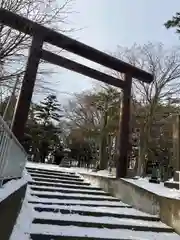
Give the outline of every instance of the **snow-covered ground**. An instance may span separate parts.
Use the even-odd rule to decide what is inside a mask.
[[[149,183],[148,179],[146,178],[140,178],[138,179],[125,179],[125,181],[129,182],[147,190],[156,194],[157,195],[161,196],[175,199],[179,199],[180,201],[180,190],[175,189],[171,189],[164,186],[164,183],[157,184],[153,183]]]

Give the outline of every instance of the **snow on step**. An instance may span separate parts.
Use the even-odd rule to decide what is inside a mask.
[[[31,162],[27,162],[26,166],[28,170],[28,168],[30,168],[43,170],[52,171],[58,171],[56,172],[60,171],[67,172],[72,172],[72,170],[68,168],[63,168],[56,165],[51,164],[35,163]]]
[[[76,177],[69,175],[57,175],[42,173],[30,172],[30,175],[36,177],[43,177],[59,179],[64,179],[78,181],[83,181],[83,179],[78,177]]]
[[[73,236],[80,237],[91,237],[105,239],[115,239],[120,240],[118,239],[137,240],[179,240],[180,238],[177,234],[173,233],[160,233],[148,232],[132,231],[134,230],[111,229],[87,228],[72,226],[60,226],[41,224],[32,224],[30,231],[31,234],[39,233],[42,234],[46,234],[56,236]]]
[[[59,174],[57,175],[62,174],[72,176],[70,175],[75,176],[76,176],[77,173],[73,171],[63,171],[62,168],[59,168],[55,170],[50,169],[46,169],[36,168],[26,167],[27,170],[31,172],[41,172],[49,174],[49,173],[52,174]]]
[[[79,175],[73,174],[68,174],[70,173],[66,174],[57,172],[58,173],[43,171],[36,171],[28,170],[28,173],[32,175],[42,175],[48,177],[58,177],[56,178],[61,177],[71,178],[78,179],[80,178]]]
[[[145,226],[149,228],[157,227],[160,228],[167,229],[171,229],[171,228],[160,222],[151,221],[147,221],[130,219],[124,219],[113,217],[103,217],[85,216],[77,214],[65,214],[48,212],[44,212],[38,213],[40,212],[35,212],[34,216],[36,220],[37,219],[52,220],[67,221],[67,226],[69,221],[71,224],[71,222],[92,223],[96,223],[107,224],[123,226],[132,226],[133,229],[133,226]]]
[[[64,196],[65,198],[68,197],[82,197],[86,198],[88,195],[88,198],[95,198],[100,199],[104,200],[102,199],[114,200],[119,201],[119,199],[109,196],[99,195],[95,195],[79,193],[78,194],[74,193],[63,193],[56,191],[58,192],[44,191],[37,191],[31,190],[31,194],[40,196],[41,195],[48,195],[52,197],[53,196],[55,198],[59,196]]]
[[[89,185],[79,185],[77,184],[72,186],[71,184],[69,183],[52,182],[44,181],[40,181],[42,180],[38,181],[33,180],[32,179],[31,184],[33,183],[39,185],[37,184],[43,185],[44,183],[44,186],[47,185],[59,186],[63,186],[72,188],[73,187],[75,190],[75,188],[80,189],[78,188],[85,189],[89,189],[87,190],[91,189],[96,190],[94,189],[99,190],[100,188]]]
[[[99,192],[100,196],[101,194],[108,195],[108,194],[101,190],[94,190],[88,189],[90,190],[84,189],[86,190],[79,189],[79,191],[76,187],[76,189],[71,189],[64,187],[57,187],[41,186],[37,186],[34,184],[35,185],[31,185],[31,190],[33,187],[33,190],[40,191],[44,191],[42,190],[48,191],[52,191],[53,189],[53,193],[55,191],[59,192],[64,191],[71,191],[73,193],[77,193],[75,192],[82,193],[80,192],[85,193],[89,193],[87,194],[93,193],[97,193],[96,196]]]
[[[58,182],[67,183],[75,185],[82,185],[86,186],[84,185],[89,185],[89,183],[83,182],[80,181],[80,182],[69,179],[67,180],[62,179],[54,178],[53,179],[48,177],[33,177],[32,176],[33,180],[38,181],[45,181],[54,182]]]
[[[61,203],[68,204],[73,204],[80,205],[85,203],[86,204],[93,205],[97,205],[101,206],[105,205],[114,206],[118,206],[119,204],[119,207],[124,206],[128,206],[128,205],[119,201],[116,202],[106,201],[107,200],[103,201],[85,200],[81,200],[67,199],[66,200],[62,199],[52,199],[44,198],[40,198],[36,196],[29,196],[28,199],[29,201],[33,201],[41,203],[52,203],[56,204],[60,203],[63,204]]]
[[[93,187],[82,179],[80,175],[74,173],[69,169],[65,169],[55,166],[51,168],[48,164],[47,166],[42,168],[37,166],[33,169],[29,169],[29,173],[32,175],[33,179],[30,184],[31,188],[28,188],[29,195],[28,196],[29,205],[34,208],[33,215],[34,219],[29,230],[31,237],[36,240],[43,239],[43,233],[47,236],[46,240],[59,239],[63,236],[68,237],[73,235],[75,240],[81,237],[90,237],[96,239],[108,239],[155,240],[173,240],[180,239],[180,236],[174,233],[166,233],[172,231],[172,229],[159,221],[158,217],[143,213],[130,207],[114,197],[103,195],[105,192],[98,188]],[[40,234],[42,235],[37,235],[33,238],[33,234]],[[54,237],[58,235],[58,239]]]
[[[95,192],[104,193],[104,191],[102,190],[98,190],[90,189],[92,188],[82,190],[81,188],[80,190],[76,189],[70,189],[65,186],[67,185],[63,185],[66,187],[58,187],[54,186],[56,187],[43,186],[39,186],[37,187],[37,185],[36,184],[32,184],[31,187],[34,187],[41,189],[45,189],[49,190],[53,189],[58,191],[65,190],[69,190],[73,192],[76,192],[77,190],[79,191],[86,192]]]
[[[132,208],[119,208],[103,207],[101,206],[97,207],[81,206],[77,205],[73,206],[69,205],[71,206],[64,205],[63,207],[55,204],[50,205],[42,204],[34,204],[33,207],[36,208],[42,208],[42,211],[46,209],[50,209],[58,211],[64,210],[68,210],[73,211],[71,210],[78,211],[82,211],[80,212],[87,211],[90,213],[93,212],[98,212],[106,214],[110,213],[115,214],[122,214],[134,216],[139,216],[154,217],[152,218],[158,217],[153,215],[147,214],[145,213]]]

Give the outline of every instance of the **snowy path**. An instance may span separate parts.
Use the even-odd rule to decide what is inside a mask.
[[[104,239],[109,240],[116,239],[139,240],[143,239],[156,240],[154,239],[163,240],[180,240],[180,236],[174,233],[172,229],[160,222],[158,217],[149,215],[134,209],[126,204],[111,196],[100,189],[92,186],[88,183],[83,181],[81,177],[70,169],[60,168],[55,166],[51,169],[43,165],[37,164],[37,168],[35,165],[30,165],[28,170],[32,177],[29,183],[27,194],[20,214],[10,240],[17,240],[21,239],[26,240],[30,239],[35,240],[80,239]]]

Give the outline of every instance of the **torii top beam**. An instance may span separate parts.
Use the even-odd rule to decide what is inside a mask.
[[[133,66],[118,59],[100,51],[87,45],[80,42],[55,31],[34,22],[7,10],[0,7],[0,21],[1,23],[17,30],[26,34],[33,36],[37,34],[41,36],[45,42],[49,43],[85,58],[119,72],[131,74],[132,77],[144,82],[149,83],[153,82],[153,78],[152,74]]]

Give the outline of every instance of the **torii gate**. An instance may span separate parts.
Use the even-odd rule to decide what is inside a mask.
[[[32,43],[30,48],[29,55],[22,85],[15,111],[14,120],[12,130],[19,141],[22,141],[31,101],[36,78],[40,58],[48,62],[65,68],[111,85],[123,89],[122,110],[122,116],[120,129],[119,158],[117,164],[117,170],[116,174],[117,178],[122,177],[126,177],[127,171],[128,154],[129,144],[129,132],[130,110],[130,104],[132,80],[134,78],[147,83],[151,83],[153,80],[153,76],[149,73],[122,61],[107,54],[57,32],[18,15],[2,8],[0,8],[0,21],[1,23],[26,34],[32,36]],[[75,62],[53,53],[42,49],[44,41],[61,48],[97,63],[109,68],[125,74],[125,80],[123,81],[99,71]]]

